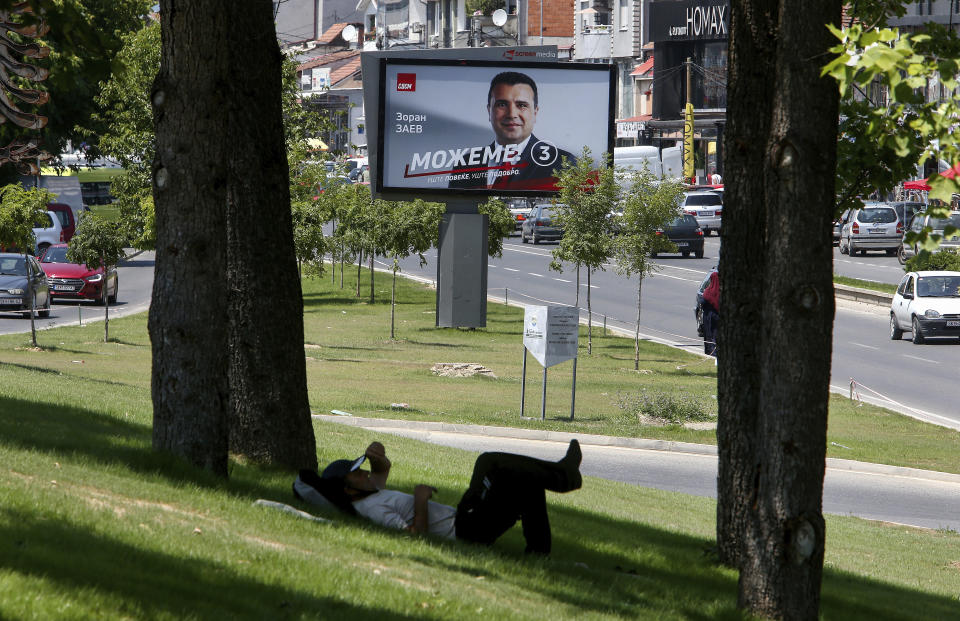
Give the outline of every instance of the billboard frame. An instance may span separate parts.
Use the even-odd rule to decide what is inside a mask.
[[[606,72],[609,77],[608,82],[607,131],[605,152],[612,155],[616,137],[616,126],[615,119],[617,74],[615,65],[590,63],[550,62],[512,62],[506,63],[496,60],[470,59],[382,57],[378,59],[378,103],[377,118],[379,130],[376,137],[376,164],[374,177],[372,181],[374,195],[388,195],[409,198],[413,196],[428,197],[433,200],[454,199],[464,199],[481,201],[494,196],[551,197],[559,195],[558,190],[530,189],[508,189],[480,188],[474,189],[408,187],[384,186],[384,150],[387,91],[386,74],[388,65],[464,67],[490,67],[504,70],[537,69],[557,69],[579,71]]]

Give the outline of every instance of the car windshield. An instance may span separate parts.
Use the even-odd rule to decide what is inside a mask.
[[[960,297],[960,276],[941,276],[931,276],[919,277],[917,281],[917,295],[920,297]]]
[[[672,227],[678,227],[682,226],[695,227],[697,226],[697,222],[694,216],[687,215],[683,215],[676,218],[667,226]]]
[[[719,195],[711,193],[706,193],[704,194],[693,194],[685,196],[684,205],[687,206],[720,206],[722,203]]]
[[[891,208],[865,208],[860,213],[856,219],[861,223],[871,223],[882,224],[897,222],[897,213]]]
[[[63,211],[54,211],[54,213],[60,221],[63,227],[69,226],[69,217],[67,213]]]
[[[43,256],[42,263],[69,263],[66,255],[68,248],[64,247],[50,247]]]
[[[544,208],[541,212],[539,217],[542,219],[551,219],[555,216],[552,209]]]
[[[5,275],[15,275],[26,276],[26,263],[24,258],[20,257],[5,257],[0,259],[0,274]]]

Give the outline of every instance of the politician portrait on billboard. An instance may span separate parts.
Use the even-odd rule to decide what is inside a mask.
[[[382,75],[381,172],[383,189],[488,194],[549,194],[557,192],[556,182],[564,162],[574,164],[586,145],[596,159],[611,149],[611,71],[608,66],[547,63],[531,64],[452,61],[413,62],[412,60],[384,61]]]

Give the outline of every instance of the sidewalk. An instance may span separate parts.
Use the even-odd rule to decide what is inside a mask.
[[[531,429],[424,421],[416,421],[317,414],[313,414],[313,418],[326,422],[386,432],[409,430],[528,440],[533,441],[567,443],[576,437],[581,445],[670,452],[713,456],[717,456],[717,446],[640,438],[610,436]],[[835,458],[826,458],[827,470],[854,471],[879,475],[901,477],[960,484],[960,474],[948,473]]]

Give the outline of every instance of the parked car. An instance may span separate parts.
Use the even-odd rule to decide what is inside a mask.
[[[960,272],[946,271],[922,271],[907,273],[900,282],[891,304],[890,321],[890,339],[899,340],[905,331],[911,332],[913,344],[921,344],[928,338],[960,336]]]
[[[698,336],[703,337],[704,335],[703,316],[703,305],[704,301],[703,294],[709,284],[712,273],[718,271],[715,266],[706,276],[699,286],[696,295],[696,302],[694,311],[697,324],[697,330]]]
[[[118,295],[118,275],[115,266],[109,267],[106,271],[102,268],[92,269],[84,264],[78,264],[68,261],[66,256],[68,248],[67,244],[56,244],[47,248],[40,259],[40,266],[47,276],[53,300],[90,300],[99,304],[116,303]]]
[[[865,256],[867,250],[882,250],[891,256],[896,255],[901,244],[903,233],[903,224],[899,219],[894,208],[885,204],[876,203],[866,205],[861,209],[852,210],[847,221],[842,228],[839,249],[842,254],[854,255],[858,252]]]
[[[36,241],[36,255],[39,256],[47,247],[51,245],[65,242],[64,237],[63,227],[59,218],[53,211],[46,211],[35,224],[33,231]]]
[[[694,216],[704,235],[709,235],[711,231],[715,231],[719,234],[721,227],[722,211],[723,207],[721,195],[713,191],[696,191],[685,193],[681,207],[682,211],[686,214]]]
[[[75,233],[76,227],[76,221],[72,207],[70,205],[62,203],[51,203],[47,205],[47,210],[51,212],[59,219],[62,229],[62,241],[65,243],[70,241]]]
[[[896,210],[899,218],[905,229],[910,227],[913,219],[916,214],[926,209],[925,203],[914,201],[896,201],[888,204]]]
[[[937,218],[927,215],[918,215],[914,217],[909,230],[918,233],[925,227],[929,226],[933,234],[941,235],[941,240],[937,250],[949,249],[960,250],[960,232],[955,233],[948,238],[943,236],[946,226],[953,226],[960,230],[960,212],[955,211],[947,218]],[[918,243],[908,244],[906,240],[907,233],[904,233],[904,238],[898,253],[898,259],[901,264],[905,264],[907,260],[918,253],[920,249]]]
[[[532,240],[535,245],[544,240],[558,240],[563,236],[563,232],[561,228],[553,224],[553,220],[555,216],[554,207],[551,203],[539,203],[533,207],[524,221],[521,230],[521,238],[522,244]]]
[[[704,258],[704,233],[698,224],[696,218],[687,213],[676,218],[655,234],[665,236],[677,247],[677,251],[684,257],[689,257],[692,252],[698,258]],[[653,257],[663,253],[653,252]]]
[[[31,294],[34,298],[33,307],[40,317],[48,317],[50,313],[51,298],[49,286],[46,276],[35,257],[16,253],[0,253],[0,312],[21,312],[29,316],[31,308]],[[30,278],[27,272],[28,264],[30,268]]]
[[[514,221],[514,230],[520,232],[522,228],[522,225],[531,210],[531,206],[527,199],[523,198],[513,198],[505,200],[506,204]]]

